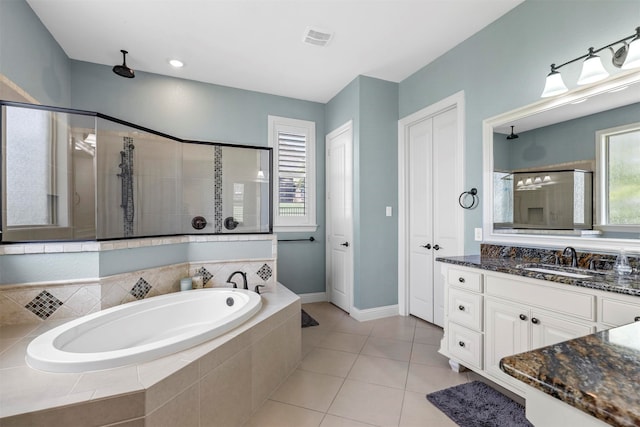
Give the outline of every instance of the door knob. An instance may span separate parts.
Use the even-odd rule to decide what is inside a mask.
[[[429,243],[425,245],[421,245],[422,248],[431,249],[431,244]]]
[[[440,249],[440,246],[437,244],[433,246],[433,249],[437,251],[438,250]]]
[[[339,245],[346,247],[349,247],[349,242],[345,242]]]

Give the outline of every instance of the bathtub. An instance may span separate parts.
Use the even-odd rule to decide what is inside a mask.
[[[52,329],[36,337],[28,346],[26,356],[27,364],[33,368],[50,372],[81,372],[106,369],[144,362],[184,350],[219,336],[240,325],[260,310],[262,304],[260,294],[246,290],[227,288],[193,290],[154,297],[121,305],[79,318]]]

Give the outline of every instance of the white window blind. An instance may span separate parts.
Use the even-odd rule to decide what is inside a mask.
[[[315,231],[316,226],[315,201],[314,189],[315,183],[315,123],[307,121],[269,116],[269,143],[274,149],[274,206],[274,223],[275,231],[305,231]]]
[[[279,216],[306,216],[306,135],[302,134],[296,134],[285,132],[278,132],[278,172]]]

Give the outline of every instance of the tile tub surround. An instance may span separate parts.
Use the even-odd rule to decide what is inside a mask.
[[[637,381],[640,376],[640,321],[528,352],[501,359],[501,370],[531,386],[611,425],[618,426],[640,426],[640,390],[637,385]]]
[[[265,259],[263,260],[216,261],[184,263],[114,275],[94,280],[66,282],[32,283],[0,286],[0,326],[13,324],[40,323],[74,318],[135,300],[179,291],[179,282],[181,278],[199,274],[207,279],[204,287],[226,287],[230,286],[226,281],[230,273],[238,270],[247,272],[248,283],[252,291],[258,284],[266,286],[260,292],[275,291],[277,277],[275,260]]]
[[[611,269],[612,264],[615,260],[616,255],[578,253],[581,267],[587,259],[598,259],[602,267],[597,269],[591,278],[575,278],[559,275],[525,270],[519,265],[527,263],[537,263],[553,265],[555,261],[555,255],[562,252],[557,250],[529,248],[521,248],[483,244],[481,248],[481,255],[472,255],[441,258],[436,258],[436,261],[468,267],[550,281],[570,285],[636,296],[640,296],[640,274],[637,267],[639,262],[637,257],[629,256],[630,263],[634,268],[634,274],[623,276],[616,275]],[[589,261],[586,262],[588,268]]]
[[[53,374],[34,370],[25,365],[24,353],[31,338],[42,332],[44,327],[31,324],[5,326],[0,329],[0,421],[2,427],[17,426],[48,426],[54,418],[57,425],[104,425],[122,423],[134,423],[158,426],[219,425],[229,426],[242,425],[298,365],[301,355],[300,299],[279,283],[275,291],[263,294],[263,306],[260,312],[246,323],[225,335],[185,351],[147,363],[108,370],[74,374]]]

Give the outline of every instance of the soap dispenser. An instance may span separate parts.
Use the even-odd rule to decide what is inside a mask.
[[[616,273],[620,275],[626,275],[631,274],[632,270],[630,265],[626,254],[624,250],[621,250],[618,255],[615,262],[613,268]]]

